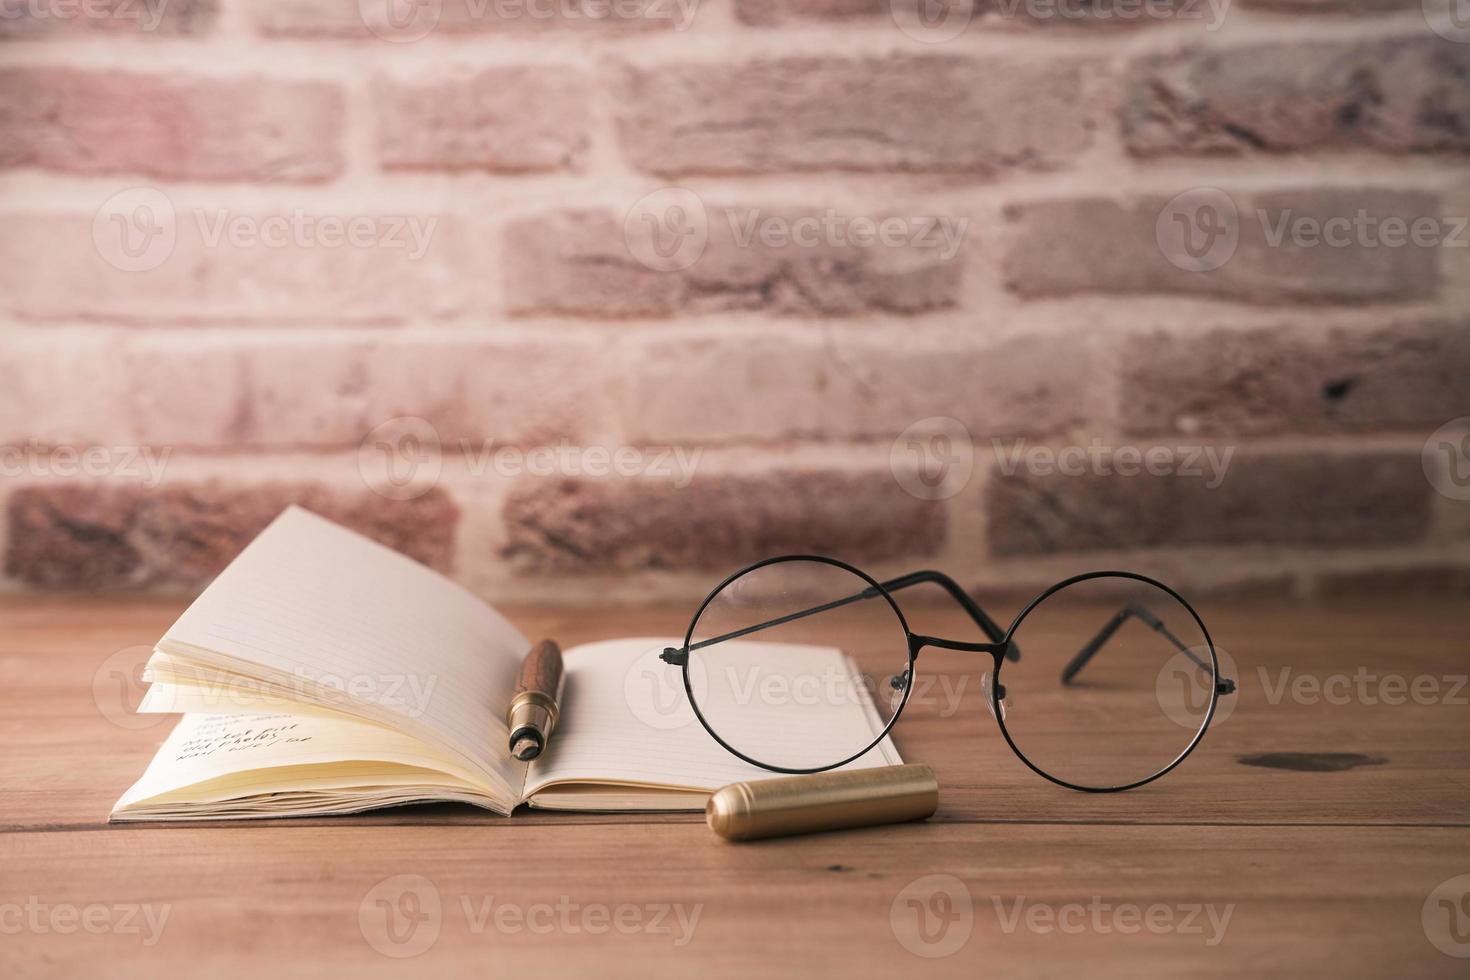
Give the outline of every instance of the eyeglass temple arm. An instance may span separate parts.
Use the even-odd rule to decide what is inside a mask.
[[[937,571],[927,570],[912,573],[881,583],[883,589],[891,592],[919,584],[932,583],[939,584],[971,617],[992,642],[999,643],[1005,639],[1004,632],[952,578]],[[880,593],[871,586],[859,593],[714,637],[691,643],[684,649],[666,648],[660,658],[670,664],[681,664],[689,652],[720,642],[737,638],[866,599],[876,598]],[[1007,648],[1007,659],[1018,660],[1020,655],[1019,647],[1012,642]]]
[[[1211,667],[1169,630],[1162,620],[1142,605],[1130,604],[1121,609],[1091,638],[1065,667],[1061,676],[1061,684],[1069,684],[1076,675],[1129,618],[1137,618],[1169,640],[1176,648],[1201,669],[1211,671]],[[1222,678],[1217,686],[1218,694],[1230,694],[1235,692],[1235,681]]]
[[[817,606],[795,612],[741,629],[692,643],[683,649],[666,648],[660,658],[669,663],[683,663],[682,658],[690,651],[694,651],[717,643],[739,638],[750,634],[853,603],[865,599],[877,597],[879,593],[870,587],[858,593]]]

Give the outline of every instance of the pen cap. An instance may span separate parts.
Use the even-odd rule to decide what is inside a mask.
[[[714,832],[729,840],[748,840],[916,820],[932,816],[938,805],[938,782],[931,768],[924,765],[902,765],[741,782],[725,786],[713,794],[706,805],[707,823]]]

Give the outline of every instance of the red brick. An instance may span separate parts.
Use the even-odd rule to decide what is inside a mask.
[[[406,18],[401,8],[394,13],[401,19],[396,26],[385,17],[390,0],[260,0],[250,6],[258,29],[267,36],[321,38],[382,38],[391,42],[408,43],[430,36],[451,36],[503,31],[584,30],[597,32],[688,28],[697,8],[681,7],[676,0],[645,0],[636,7],[629,3],[547,2],[543,0],[445,0],[441,3],[421,3]]]
[[[425,83],[380,79],[375,89],[379,152],[383,166],[390,169],[473,170],[529,172],[579,168],[589,143],[589,89],[584,74],[566,67],[493,67],[471,77]]]
[[[56,329],[17,331],[0,348],[0,444],[78,447],[146,444],[155,446],[216,445],[233,440],[242,404],[243,360],[237,353],[183,336],[184,343],[158,344],[167,337],[152,338],[129,331]]]
[[[1160,196],[1121,201],[1099,198],[1042,200],[1008,206],[1007,215],[1016,225],[1005,264],[1007,286],[1026,297],[1084,293],[1177,293],[1247,302],[1405,300],[1433,297],[1438,289],[1442,245],[1404,244],[1391,247],[1362,238],[1349,226],[1333,229],[1349,236],[1345,247],[1300,237],[1288,230],[1302,221],[1356,220],[1361,211],[1370,227],[1380,229],[1393,218],[1411,227],[1416,220],[1428,222],[1447,239],[1467,235],[1463,227],[1455,237],[1455,215],[1442,216],[1439,198],[1426,192],[1360,186],[1356,188],[1317,188],[1254,193],[1229,192],[1239,238],[1232,254],[1217,268],[1200,270],[1174,265],[1162,244],[1178,234],[1177,225],[1159,223],[1172,197]],[[1210,205],[1214,214],[1225,214],[1225,205]],[[1190,234],[1201,247],[1207,242],[1192,229]],[[1284,238],[1272,241],[1285,228]]]
[[[920,421],[940,417],[958,419],[969,431],[973,446],[956,449],[984,448],[991,437],[1036,436],[1063,430],[1088,418],[1088,393],[1095,371],[1086,344],[1074,341],[1039,343],[1033,338],[981,344],[964,334],[908,339],[897,345],[890,334],[871,337],[787,336],[754,332],[723,338],[654,339],[638,350],[626,394],[627,435],[634,440],[654,444],[800,439],[835,440],[894,437]]]
[[[18,315],[43,319],[102,319],[147,324],[187,322],[336,324],[393,322],[461,313],[476,306],[478,279],[471,271],[477,262],[463,226],[446,215],[316,211],[268,213],[167,204],[156,219],[175,230],[173,250],[160,251],[149,267],[132,269],[117,249],[124,227],[94,221],[93,214],[9,214],[1,216],[8,233],[0,238],[0,306]],[[298,218],[318,229],[349,221],[375,222],[374,244],[357,245],[315,232],[297,234],[287,226]],[[252,231],[251,238],[234,241],[224,228],[233,223]],[[283,228],[284,244],[276,246],[255,234],[274,235],[273,228]],[[420,245],[409,235],[410,222],[419,229]],[[132,242],[144,241],[132,230],[126,231]]]
[[[1246,7],[1300,14],[1355,15],[1389,13],[1394,11],[1419,8],[1424,0],[1241,0]]]
[[[1179,432],[1217,434],[1256,434],[1337,432],[1402,429],[1425,433],[1466,411],[1470,372],[1470,321],[1445,319],[1416,323],[1403,322],[1371,329],[1337,329],[1307,332],[1284,324],[1257,329],[1140,335],[1127,343],[1123,349],[1122,420],[1127,430],[1138,433]]]
[[[1216,551],[1209,562],[1191,561],[1187,553],[1148,552],[1129,554],[1123,569],[1151,577],[1180,591],[1210,625],[1239,609],[1242,600],[1265,604],[1293,597],[1300,591],[1297,578],[1294,572],[1264,570],[1247,559],[1237,562],[1225,562]],[[1004,584],[972,586],[966,581],[967,591],[988,611],[1018,610],[1067,574],[1056,561],[1022,561],[993,563],[980,574],[1004,576]],[[1087,587],[1089,598],[1128,601],[1137,599],[1137,585],[1130,580],[1119,579],[1091,579]],[[1041,571],[1050,565],[1052,572]]]
[[[243,439],[258,444],[356,444],[377,425],[399,416],[421,417],[433,425],[447,453],[461,440],[522,444],[587,438],[606,414],[597,344],[569,338],[472,337],[444,333],[433,337],[402,338],[341,348],[331,344],[285,345],[246,353],[252,381],[248,394],[249,416]]]
[[[141,34],[160,36],[200,36],[211,31],[218,17],[218,0],[87,0],[74,3],[35,3],[28,0],[0,8],[0,39],[45,38],[91,33]]]
[[[370,409],[364,421],[369,427],[394,416],[413,415],[430,420],[446,444],[466,440],[477,443],[486,440],[522,445],[567,441],[578,443],[594,438],[611,414],[605,389],[608,373],[605,367],[614,338],[584,338],[546,334],[531,338],[495,335],[470,337],[448,333],[376,346],[371,356],[365,389]],[[289,424],[289,413],[281,414],[282,424]]]
[[[866,561],[932,555],[943,542],[946,520],[941,505],[904,494],[888,472],[816,470],[744,475],[697,475],[685,489],[651,477],[629,480],[573,478],[525,481],[513,490],[503,510],[507,538],[501,555],[521,568],[539,572],[686,568],[727,569],[758,558],[787,553],[810,552]]]
[[[885,58],[780,58],[729,64],[690,62],[623,68],[618,86],[617,124],[622,144],[636,167],[656,174],[751,173],[827,170],[991,173],[1014,169],[1050,169],[1066,164],[1091,144],[1094,122],[1087,94],[1096,82],[1078,65],[1054,58],[1046,62],[936,55],[896,55]]]
[[[163,447],[355,447],[377,425],[400,416],[420,417],[435,427],[448,453],[461,441],[524,444],[591,437],[608,414],[601,342],[562,337],[471,336],[458,331],[380,337],[289,336],[249,333],[225,337],[179,333],[151,334],[34,331],[0,348],[0,445],[143,445]]]
[[[967,31],[991,27],[998,21],[1014,22],[1030,28],[1083,28],[1090,29],[1135,28],[1175,20],[1204,22],[1207,30],[1218,27],[1228,10],[1228,0],[1079,0],[961,0],[944,4],[942,11],[925,0],[736,0],[736,17],[745,23],[766,27],[813,21],[835,23],[882,21],[905,32],[915,40],[934,44],[953,39]]]
[[[102,337],[59,330],[30,332],[10,330],[0,345],[0,446],[103,444],[132,442],[131,421],[127,418],[129,377],[121,367],[126,353],[122,337]]]
[[[142,334],[128,339],[116,369],[128,379],[125,407],[117,421],[128,425],[129,439],[153,447],[229,447],[246,444],[259,437],[252,394],[256,385],[273,383],[275,376],[255,369],[259,358],[246,356],[243,346],[216,343],[208,336]],[[329,373],[319,371],[312,379],[322,399],[342,397]],[[292,436],[308,431],[311,422],[305,415],[293,419]],[[250,344],[268,351],[277,345],[261,337]],[[97,427],[102,430],[111,420],[98,419]],[[306,437],[281,441],[307,444]]]
[[[0,352],[0,381],[20,379],[15,389],[0,390],[1,418],[16,420],[0,432],[0,443],[34,438],[65,445],[133,443],[180,447],[355,447],[375,426],[402,415],[423,418],[436,428],[448,451],[461,440],[527,444],[591,435],[608,412],[602,372],[588,366],[598,364],[600,344],[571,338],[520,338],[440,333],[378,339],[239,335],[230,340],[183,335],[34,342]]]
[[[1407,598],[1430,597],[1470,597],[1470,567],[1428,564],[1414,567],[1323,572],[1316,576],[1316,595],[1330,599],[1371,599],[1381,597]]]
[[[673,313],[754,310],[789,314],[844,315],[878,311],[910,314],[953,306],[958,302],[962,281],[963,235],[956,254],[922,243],[858,245],[824,238],[813,246],[763,239],[751,229],[788,227],[796,219],[820,220],[824,212],[774,208],[732,208],[710,203],[701,222],[708,228],[708,244],[688,268],[659,272],[639,260],[620,216],[594,210],[547,213],[513,222],[506,231],[506,290],[511,308],[522,313],[554,312],[593,316],[669,315]],[[840,215],[845,228],[853,218],[881,220],[884,215]],[[926,243],[930,233],[919,231]]]
[[[875,20],[889,17],[889,0],[736,0],[735,9],[737,18],[744,23],[760,26],[774,26],[805,21],[826,21],[841,22],[853,20]]]
[[[1129,149],[1138,154],[1185,153],[1236,153],[1256,150],[1283,152],[1325,147],[1364,148],[1400,152],[1470,149],[1470,46],[1446,42],[1421,28],[1415,35],[1366,41],[1297,42],[1218,49],[1201,47],[1139,60],[1128,73],[1122,115],[1124,136]]]
[[[1418,453],[1367,452],[1349,455],[1316,452],[1273,454],[1235,452],[1217,486],[1196,476],[1100,473],[1088,466],[1082,475],[1040,474],[1023,463],[1010,474],[998,462],[987,491],[987,526],[992,553],[1009,556],[1140,548],[1186,548],[1198,546],[1273,546],[1287,548],[1324,548],[1403,547],[1422,541],[1430,526],[1430,489],[1423,476]],[[1186,466],[1188,454],[1179,454],[1170,465]]]
[[[73,484],[19,488],[9,498],[6,573],[33,587],[56,589],[122,589],[164,584],[198,586],[208,582],[287,505],[296,502],[440,570],[451,568],[458,509],[445,491],[436,488],[410,501],[391,501],[367,491],[345,494],[311,483],[241,486],[209,482],[150,491],[123,485]]]
[[[316,82],[284,82],[252,77],[225,78],[148,75],[125,72],[26,67],[0,70],[0,168],[35,167],[85,174],[132,174],[195,180],[318,181],[335,176],[342,168],[343,97],[334,85]]]
[[[1052,29],[1080,28],[1090,30],[1136,29],[1173,21],[1200,25],[1203,31],[1217,30],[1227,17],[1233,0],[988,0],[983,13],[1016,21],[1028,26]],[[922,0],[904,0],[907,10]]]
[[[514,313],[563,312],[611,317],[672,313],[682,305],[688,287],[683,275],[659,271],[639,263],[628,250],[620,224],[611,213],[580,211],[547,213],[514,221],[507,226],[503,242],[505,261],[504,284],[508,304]]]

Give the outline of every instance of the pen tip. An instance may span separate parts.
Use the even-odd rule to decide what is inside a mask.
[[[514,741],[511,747],[511,754],[520,761],[528,761],[537,757],[540,753],[542,747],[540,741],[530,736],[522,736]]]

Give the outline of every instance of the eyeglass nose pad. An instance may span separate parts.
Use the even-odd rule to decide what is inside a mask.
[[[902,702],[909,683],[910,670],[906,670],[889,678],[890,696],[890,711],[897,711]]]
[[[982,688],[987,708],[992,715],[1002,722],[1006,718],[1009,706],[1004,685],[997,686],[993,684],[990,672],[982,672]],[[999,694],[1000,714],[996,716],[996,700],[995,693]]]

